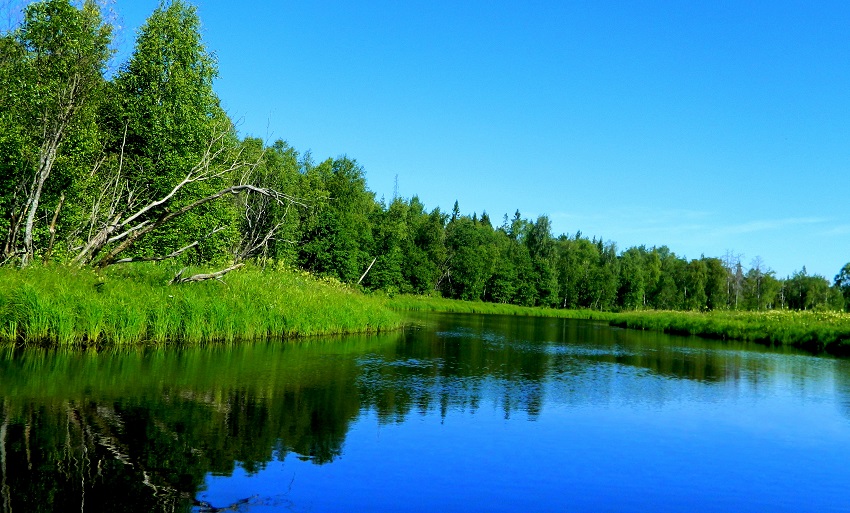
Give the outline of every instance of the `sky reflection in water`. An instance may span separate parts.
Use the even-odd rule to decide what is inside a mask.
[[[301,511],[639,511],[846,511],[841,481],[850,451],[850,427],[846,409],[847,362],[787,351],[782,353],[755,346],[608,329],[585,323],[529,319],[438,316],[429,323],[430,330],[454,323],[470,323],[454,329],[408,335],[398,346],[415,348],[390,355],[372,353],[356,358],[361,371],[356,384],[368,398],[391,392],[420,407],[396,417],[367,406],[348,431],[342,455],[330,465],[316,466],[291,455],[254,476],[213,479],[204,495],[228,504],[240,496],[278,497],[277,507]],[[435,352],[423,357],[421,345]],[[535,340],[542,330],[550,338]]]
[[[618,329],[589,322],[492,316],[430,315],[419,320],[422,327],[391,335],[226,347],[173,349],[92,355],[21,351],[0,358],[0,383],[3,391],[4,503],[16,510],[50,510],[60,503],[76,510],[121,507],[143,511],[168,509],[203,511],[209,506],[258,511],[847,511],[843,490],[850,445],[850,362],[791,351]]]

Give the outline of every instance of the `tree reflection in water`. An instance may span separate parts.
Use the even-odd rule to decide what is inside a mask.
[[[523,318],[443,315],[425,318],[425,328],[378,336],[360,336],[287,343],[91,352],[13,350],[0,357],[3,423],[0,427],[0,464],[3,511],[203,511],[236,510],[262,498],[246,497],[231,505],[214,505],[197,500],[208,475],[230,476],[238,466],[250,474],[293,453],[316,464],[326,464],[340,456],[348,429],[365,412],[374,412],[381,423],[399,423],[412,414],[446,414],[450,411],[474,412],[487,402],[502,408],[506,419],[518,411],[533,421],[543,412],[547,402],[570,404],[615,400],[668,400],[663,390],[635,399],[623,383],[623,368],[672,380],[690,380],[709,386],[741,382],[753,387],[777,374],[796,376],[802,388],[829,381],[833,363],[846,369],[847,362],[809,357],[790,350],[779,352],[756,346],[613,329],[587,322]],[[847,416],[850,387],[846,372],[836,372],[835,386]]]

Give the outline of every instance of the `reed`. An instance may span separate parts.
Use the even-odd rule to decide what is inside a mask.
[[[166,285],[177,269],[171,265],[143,264],[114,268],[102,273],[60,266],[0,269],[0,341],[6,344],[51,345],[69,346],[192,343],[290,337],[391,330],[402,326],[401,315],[387,307],[385,298],[365,295],[337,282],[317,279],[306,273],[286,268],[264,269],[248,266],[226,276],[223,283],[215,280],[181,285]]]

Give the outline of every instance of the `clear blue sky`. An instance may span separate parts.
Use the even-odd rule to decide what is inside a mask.
[[[419,196],[428,208],[450,209],[457,199],[463,213],[488,211],[495,224],[518,209],[525,218],[549,214],[556,234],[577,232],[617,242],[620,251],[634,245],[667,245],[681,257],[720,256],[729,250],[743,255],[745,267],[757,255],[782,278],[803,267],[831,279],[850,258],[850,219],[847,197],[850,157],[850,2],[643,2],[447,1],[305,2],[267,1],[233,2],[197,0],[206,46],[217,55],[221,74],[215,89],[243,135],[286,140],[299,151],[311,150],[316,161],[345,154],[364,166],[369,186],[379,197],[392,198],[396,175],[401,197]],[[115,7],[122,19],[122,53],[129,54],[136,30],[159,3],[155,0],[117,0]]]

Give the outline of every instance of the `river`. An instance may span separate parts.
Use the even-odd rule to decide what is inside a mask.
[[[755,345],[618,329],[596,322],[502,316],[432,314],[418,316],[407,330],[391,334],[308,339],[304,341],[100,351],[10,350],[0,356],[2,423],[0,430],[0,511],[368,511],[429,512],[768,511],[811,512],[850,511],[845,485],[850,464],[850,361]]]

